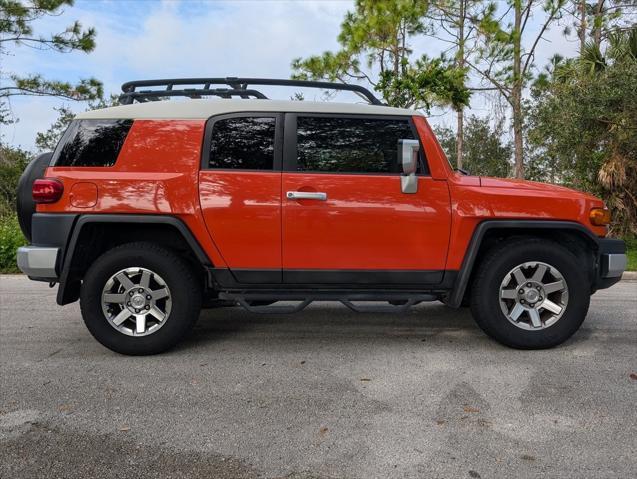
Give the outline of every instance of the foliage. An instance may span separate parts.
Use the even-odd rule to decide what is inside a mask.
[[[584,0],[571,0],[565,3],[564,9],[573,19],[572,25],[575,27],[580,44],[580,52],[584,51],[586,45],[589,41],[598,47],[607,39],[608,32],[619,31],[630,29],[634,23],[637,12],[637,4],[632,0],[595,0],[591,3]],[[565,29],[565,34],[570,34],[571,29],[569,24]]]
[[[15,214],[10,215],[0,216],[0,273],[19,273],[16,262],[16,254],[18,247],[22,246],[26,244],[26,240],[22,234]]]
[[[0,32],[3,36],[2,42],[15,42],[33,46],[37,48],[49,48],[58,52],[70,52],[76,50],[91,52],[95,46],[95,30],[91,28],[87,30],[83,30],[79,22],[75,22],[62,32],[46,37],[34,35],[32,23],[44,16],[58,14],[63,6],[73,6],[73,0],[32,0],[28,1],[14,0],[0,0],[2,19],[0,23]]]
[[[479,20],[479,28],[482,38],[482,42],[475,59],[468,63],[481,78],[491,84],[500,95],[509,103],[511,110],[514,142],[515,177],[524,178],[524,147],[523,143],[524,111],[522,107],[522,98],[525,87],[530,79],[537,46],[551,26],[560,18],[566,0],[507,0],[504,15],[494,5],[486,11],[484,17]],[[538,27],[529,21],[540,10],[543,15]]]
[[[549,0],[542,2],[535,0],[507,0],[508,8],[505,15],[501,15],[494,5],[485,11],[483,17],[479,19],[479,31],[482,37],[482,42],[479,48],[477,60],[482,62],[481,67],[476,67],[476,72],[490,82],[509,101],[516,82],[526,83],[531,77],[531,71],[537,45],[547,31],[555,21],[561,17],[561,9],[564,4],[564,0]],[[528,23],[533,14],[537,14],[539,9],[543,13],[542,22],[538,25],[533,26]],[[517,72],[514,64],[516,60],[522,60]],[[516,26],[516,19],[520,24]]]
[[[427,2],[408,0],[356,0],[354,11],[346,13],[338,39],[342,49],[336,52],[328,52],[304,59],[298,58],[293,60],[294,79],[319,79],[346,82],[366,82],[380,93],[386,103],[392,106],[429,109],[433,105],[451,105],[458,108],[469,103],[469,93],[464,84],[465,70],[456,66],[444,57],[432,59],[424,55],[413,62],[411,58],[412,51],[408,42],[413,36],[424,32],[425,26],[423,22],[428,6]]]
[[[588,44],[581,57],[574,60],[556,62],[550,77],[536,84],[529,110],[529,140],[533,149],[533,157],[544,157],[537,168],[539,179],[552,179],[588,191],[604,198],[613,213],[613,231],[618,234],[637,233],[637,101],[637,29],[627,32],[619,32],[610,36],[607,48],[603,53],[594,43]]]
[[[52,125],[44,132],[38,132],[36,135],[35,144],[39,151],[53,151],[55,148],[59,140],[74,117],[75,115],[69,107],[63,105],[58,108],[54,108],[58,113],[58,117]]]
[[[398,75],[391,70],[386,70],[380,74],[380,78],[375,88],[382,96],[387,104],[409,108],[422,108],[428,111],[436,104],[451,105],[458,110],[469,102],[469,90],[465,88],[465,73],[463,69],[455,68],[452,63],[443,57],[429,59],[426,54],[412,64],[406,66]]]
[[[429,35],[438,39],[444,37],[454,54],[454,65],[459,69],[466,72],[467,64],[467,59],[475,55],[475,50],[479,43],[478,26],[482,18],[490,12],[491,4],[482,0],[431,0],[430,7],[427,17],[430,26]],[[463,169],[464,143],[464,119],[465,115],[463,105],[455,109],[456,117],[455,161],[459,169]]]
[[[68,106],[63,106],[54,109],[58,112],[58,117],[55,121],[46,131],[37,133],[35,141],[38,151],[53,151],[69,124],[76,115]],[[119,105],[119,97],[115,95],[111,95],[108,99],[101,98],[97,101],[89,102],[87,111],[115,106]]]
[[[0,55],[12,54],[11,48],[23,46],[39,49],[47,49],[60,53],[78,51],[89,53],[95,48],[95,32],[94,28],[83,29],[80,23],[76,21],[61,32],[45,36],[34,32],[34,24],[43,17],[59,15],[64,7],[73,5],[73,0],[0,0]],[[101,82],[93,78],[83,79],[75,84],[69,82],[46,79],[40,73],[23,76],[10,72],[0,71],[2,78],[8,81],[0,87],[0,125],[14,122],[8,107],[9,98],[16,96],[51,96],[80,101],[100,99],[103,91]]]
[[[510,142],[503,142],[503,124],[497,124],[493,128],[487,119],[472,116],[467,119],[465,127],[464,150],[464,163],[463,167],[473,175],[500,177],[505,177],[509,176],[511,169],[512,146]],[[450,128],[436,128],[436,135],[451,164],[455,164],[456,146],[456,136]]]
[[[18,181],[24,169],[31,159],[29,153],[21,149],[2,145],[0,148],[0,218],[15,213],[16,191]]]
[[[8,98],[12,96],[53,96],[65,99],[83,101],[97,99],[103,95],[102,83],[93,78],[80,80],[80,82],[74,85],[68,82],[46,80],[39,74],[35,74],[24,77],[12,74],[8,78],[14,82],[13,86],[0,88],[0,96],[3,98]]]

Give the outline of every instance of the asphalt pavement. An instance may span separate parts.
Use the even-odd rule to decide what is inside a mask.
[[[203,477],[208,478],[453,478],[532,477],[625,478],[637,476],[637,282],[624,281],[593,296],[590,312],[581,330],[565,345],[548,351],[515,351],[492,342],[476,327],[467,310],[453,311],[438,303],[421,304],[404,314],[357,314],[336,303],[318,303],[295,315],[256,315],[235,307],[204,311],[192,336],[171,352],[153,357],[124,357],[103,348],[84,328],[77,304],[59,308],[55,303],[55,290],[20,276],[0,276],[0,477],[4,479],[40,477],[87,478]]]

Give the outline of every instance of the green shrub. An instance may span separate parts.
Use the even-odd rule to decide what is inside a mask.
[[[626,246],[627,250],[628,262],[627,271],[637,271],[637,237],[634,238],[626,239]]]
[[[0,219],[4,225],[4,217],[15,214],[16,190],[19,179],[30,159],[29,153],[20,149],[4,145],[0,145]]]
[[[16,262],[16,254],[17,248],[27,243],[20,229],[16,215],[7,215],[0,217],[0,273],[19,273]]]

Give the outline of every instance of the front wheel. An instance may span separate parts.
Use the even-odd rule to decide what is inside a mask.
[[[540,349],[553,347],[565,341],[575,333],[584,321],[590,303],[590,288],[586,271],[571,252],[555,242],[538,239],[522,239],[507,242],[491,251],[478,268],[473,280],[471,294],[471,311],[478,325],[491,337],[508,346],[521,349]]]
[[[141,242],[122,245],[106,252],[95,261],[86,274],[82,285],[80,303],[83,319],[91,334],[103,345],[116,352],[129,355],[146,355],[160,353],[172,347],[191,329],[198,317],[201,306],[201,288],[190,266],[171,251],[154,244]]]

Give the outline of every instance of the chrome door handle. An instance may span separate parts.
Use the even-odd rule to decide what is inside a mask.
[[[293,199],[298,200],[303,199],[312,200],[327,201],[327,194],[323,192],[314,192],[292,191],[288,191],[285,196],[289,199]]]

